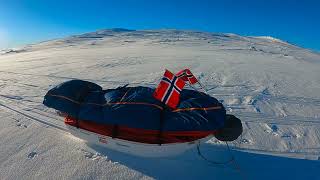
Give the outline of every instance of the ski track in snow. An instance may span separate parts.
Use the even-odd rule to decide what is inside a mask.
[[[28,159],[27,163],[39,162],[46,163],[42,158],[51,158],[50,153],[54,153],[60,146],[67,149],[63,141],[51,148],[40,148],[52,146],[44,139],[59,139],[59,136],[68,137],[67,143],[80,146],[64,156],[68,159],[65,168],[78,161],[69,158],[81,154],[82,162],[95,168],[88,168],[76,163],[72,166],[82,168],[88,175],[73,169],[71,173],[63,171],[55,177],[72,179],[81,177],[85,179],[106,179],[147,179],[151,178],[162,179],[213,179],[217,178],[228,179],[279,179],[297,169],[292,179],[310,178],[315,179],[320,157],[320,110],[320,96],[311,93],[319,89],[319,77],[313,75],[319,69],[318,56],[295,47],[268,39],[243,38],[236,36],[213,36],[206,34],[202,37],[182,33],[185,39],[175,40],[175,36],[150,42],[147,37],[129,36],[123,44],[119,44],[120,35],[108,36],[92,44],[90,40],[72,38],[67,41],[53,41],[31,46],[27,50],[5,53],[0,56],[0,117],[4,118],[4,127],[0,128],[0,133],[8,134],[7,131],[29,134],[31,145],[22,145],[18,138],[12,135],[18,146],[17,159]],[[62,117],[57,116],[54,110],[49,109],[42,105],[43,97],[48,90],[61,82],[72,79],[81,79],[95,82],[106,88],[112,88],[129,83],[133,86],[140,85],[155,87],[165,68],[178,70],[189,66],[204,84],[208,93],[221,101],[229,113],[234,114],[242,119],[244,130],[242,137],[230,144],[239,166],[233,164],[227,167],[214,167],[199,159],[194,149],[179,156],[159,159],[140,158],[85,144],[72,138],[64,124]],[[281,81],[274,80],[273,70],[277,74],[279,67],[270,65],[266,68],[259,61],[255,67],[250,65],[255,58],[276,63],[290,65],[288,59],[297,66],[304,65],[314,69],[309,71],[312,86],[297,86],[305,80],[297,78],[296,84],[289,78],[291,70],[282,69],[288,75],[282,76],[283,72],[279,73]],[[224,161],[230,157],[223,144],[213,138],[204,145],[202,151],[211,159]],[[0,157],[5,163],[0,163],[0,174],[0,179],[20,179],[22,174],[27,174],[26,179],[38,178],[29,171],[15,174],[6,164],[19,168],[17,164],[1,155],[9,152],[0,150]],[[38,141],[33,141],[36,135],[30,132],[47,128],[49,135]],[[299,173],[298,168],[293,165],[299,163],[311,172],[307,175]],[[72,43],[74,45],[54,48],[56,43],[65,44]],[[43,170],[38,172],[42,178],[51,177]],[[261,72],[252,75],[251,67],[259,68]],[[61,167],[59,161],[49,167]],[[11,144],[5,137],[0,142]],[[185,172],[185,169],[193,169],[193,173]],[[101,170],[112,167],[108,173]],[[228,61],[235,58],[242,61]],[[281,51],[272,46],[281,47]],[[111,53],[103,49],[108,47]],[[34,124],[37,124],[39,129],[35,129]],[[176,51],[168,50],[176,47]],[[308,87],[304,90],[299,90],[303,87]],[[129,54],[123,55],[124,50]],[[177,61],[168,61],[173,58]],[[112,73],[104,72],[106,69]],[[286,85],[288,90],[282,88]],[[237,66],[237,72],[233,66]],[[254,166],[260,164],[260,168]],[[304,72],[298,68],[297,71]]]

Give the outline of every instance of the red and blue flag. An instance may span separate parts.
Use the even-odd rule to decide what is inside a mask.
[[[197,78],[195,77],[189,69],[185,69],[183,70],[182,70],[175,75],[179,78],[180,78],[185,81],[189,82],[190,84],[194,84],[198,82]]]
[[[180,94],[184,86],[185,86],[185,81],[180,78],[179,78],[172,73],[170,71],[166,70],[160,83],[155,91],[153,95],[154,97],[167,105],[172,108],[175,109],[179,103],[180,99]]]

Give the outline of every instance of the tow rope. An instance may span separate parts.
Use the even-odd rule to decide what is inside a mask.
[[[241,170],[240,166],[237,162],[235,158],[235,157],[231,151],[231,150],[228,143],[226,142],[225,141],[229,154],[230,152],[231,158],[229,160],[222,162],[214,161],[210,160],[203,155],[200,150],[200,142],[198,142],[197,147],[197,151],[199,156],[205,161],[212,165],[219,166],[227,167],[227,165],[232,164],[234,164],[235,167],[231,169],[233,169],[237,170],[241,175],[243,180],[248,179],[244,172]]]
[[[235,161],[235,157],[234,156],[231,152],[230,148],[227,142],[226,143],[228,150],[231,155],[231,158],[228,160],[224,162],[219,162],[210,160],[203,155],[200,150],[200,141],[197,145],[197,151],[199,156],[204,160],[211,164],[216,165],[221,165],[225,166]]]

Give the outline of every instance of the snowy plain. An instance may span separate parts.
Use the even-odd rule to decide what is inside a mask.
[[[173,30],[148,30],[134,31],[122,29],[108,29],[29,45],[23,48],[0,51],[0,179],[225,179],[250,179],[254,180],[273,179],[320,179],[320,95],[320,54],[271,37],[246,37],[228,33],[213,33]],[[244,133],[237,141],[229,144],[237,163],[224,166],[210,164],[199,157],[195,148],[176,157],[158,158],[141,158],[86,144],[68,133],[61,118],[56,115],[55,111],[42,105],[43,97],[48,90],[62,82],[72,79],[81,79],[95,82],[106,89],[120,86],[128,83],[132,86],[141,85],[155,87],[166,68],[174,72],[189,67],[204,86],[210,95],[222,101],[228,112],[240,118],[243,123]],[[201,146],[202,153],[209,159],[222,162],[227,160],[232,156],[224,144],[214,138]]]

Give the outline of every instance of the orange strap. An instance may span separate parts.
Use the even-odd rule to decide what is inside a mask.
[[[74,100],[70,98],[64,96],[51,94],[46,94],[49,96],[57,97],[60,98],[65,99],[77,104],[82,104],[82,103]]]

